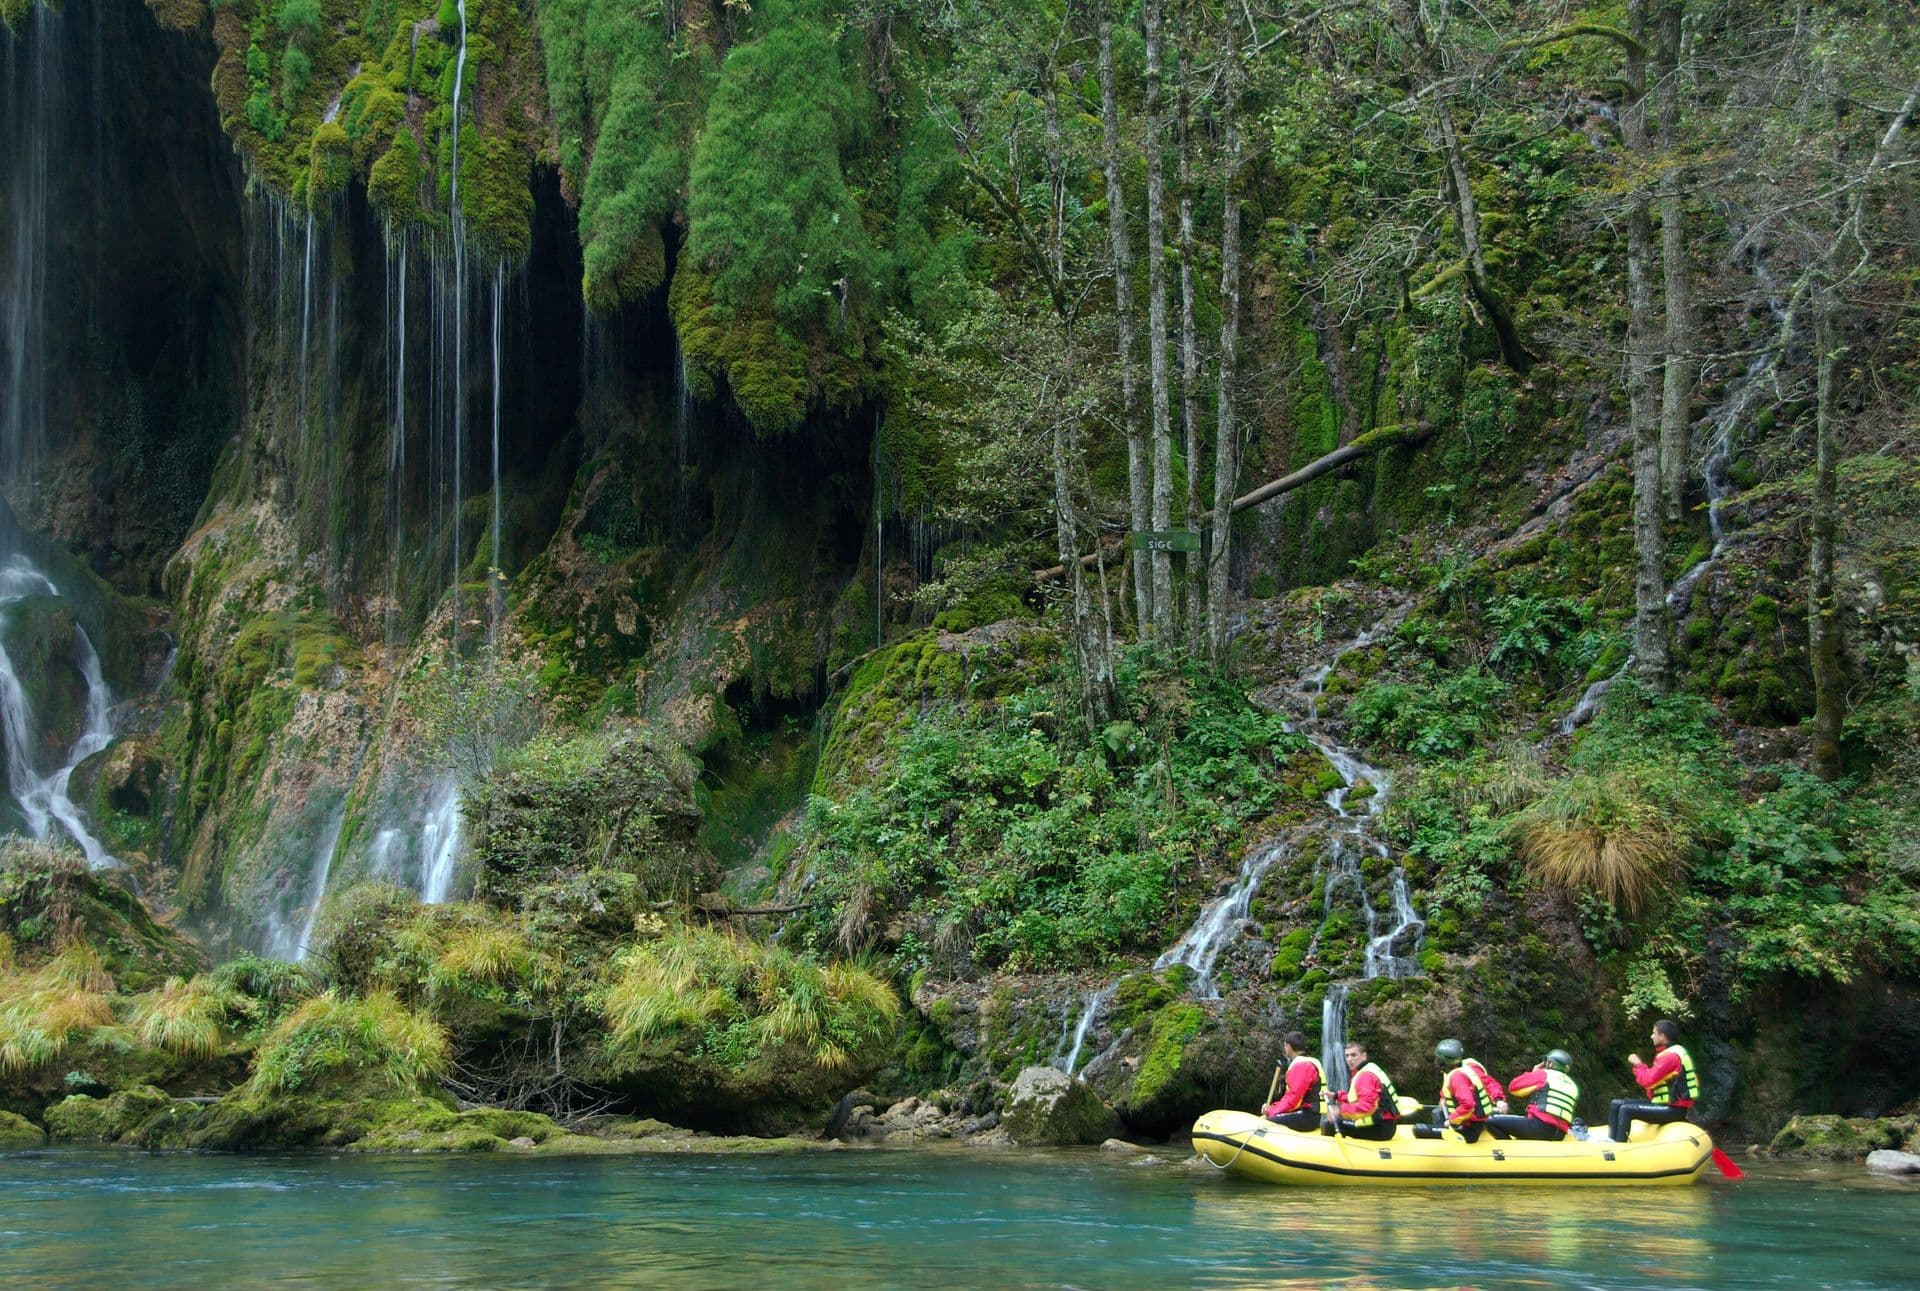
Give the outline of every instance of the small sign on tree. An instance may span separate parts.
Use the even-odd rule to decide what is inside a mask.
[[[1181,530],[1177,531],[1136,531],[1130,533],[1131,547],[1135,552],[1198,553],[1201,549],[1201,540],[1198,532]]]

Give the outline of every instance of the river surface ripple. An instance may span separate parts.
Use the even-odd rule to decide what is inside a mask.
[[[674,1156],[568,1159],[511,1157],[165,1156],[58,1150],[0,1156],[0,1285],[44,1287],[914,1287],[1020,1287],[1687,1288],[1696,1287],[1913,1288],[1920,1275],[1920,1185],[1874,1181],[1859,1167],[1757,1167],[1745,1182],[1636,1192],[1540,1188],[1382,1191],[1285,1189],[1132,1164],[1102,1154],[863,1151],[758,1157]]]

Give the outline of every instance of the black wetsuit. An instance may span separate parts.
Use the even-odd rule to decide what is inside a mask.
[[[1542,1141],[1562,1141],[1567,1137],[1567,1132],[1544,1120],[1530,1115],[1514,1114],[1498,1114],[1488,1119],[1489,1129],[1498,1137]]]
[[[1377,1117],[1371,1125],[1357,1126],[1351,1120],[1343,1119],[1337,1121],[1334,1132],[1341,1136],[1366,1141],[1387,1141],[1395,1137],[1398,1125],[1398,1118],[1388,1119]]]
[[[1318,1130],[1322,1124],[1322,1117],[1319,1111],[1313,1108],[1304,1108],[1290,1112],[1272,1114],[1265,1117],[1272,1123],[1291,1129],[1309,1133]]]
[[[1675,1104],[1658,1104],[1643,1100],[1615,1099],[1611,1104],[1609,1119],[1611,1135],[1615,1142],[1627,1142],[1632,1120],[1660,1124],[1687,1121],[1690,1116],[1691,1106]]]

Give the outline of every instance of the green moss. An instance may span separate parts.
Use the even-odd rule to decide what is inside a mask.
[[[38,1125],[13,1112],[0,1110],[0,1153],[37,1148],[45,1144],[48,1136]]]
[[[1179,1075],[1187,1044],[1198,1034],[1206,1016],[1197,1005],[1182,1002],[1166,1006],[1154,1015],[1146,1051],[1142,1058],[1132,1089],[1131,1099],[1134,1104],[1149,1104]]]

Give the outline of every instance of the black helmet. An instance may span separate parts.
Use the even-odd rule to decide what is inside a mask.
[[[1436,1059],[1443,1063],[1454,1064],[1460,1063],[1465,1055],[1464,1047],[1458,1039],[1448,1038],[1437,1044],[1434,1052]]]
[[[1557,1048],[1548,1052],[1543,1059],[1543,1065],[1565,1072],[1570,1069],[1572,1061],[1571,1055],[1565,1050]]]

